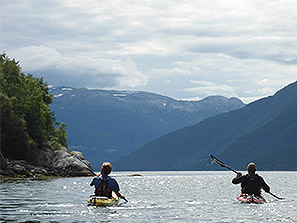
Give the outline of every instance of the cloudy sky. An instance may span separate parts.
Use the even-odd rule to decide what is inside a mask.
[[[40,76],[50,85],[60,85],[91,88],[148,91],[172,97],[176,99],[200,99],[210,95],[223,95],[229,97],[237,97],[247,103],[272,94],[297,79],[297,0],[134,0],[1,0],[1,52],[5,51],[8,56],[19,61],[24,72]]]

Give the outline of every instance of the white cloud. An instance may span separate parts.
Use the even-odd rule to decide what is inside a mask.
[[[192,83],[197,86],[193,87],[184,89],[184,91],[185,91],[197,94],[198,95],[205,95],[206,98],[206,96],[215,95],[219,95],[228,96],[232,95],[236,96],[235,90],[234,87],[222,84],[215,83],[204,81],[192,81],[194,80],[190,81]]]
[[[55,81],[56,75],[51,76],[51,73],[58,73],[65,76],[70,76],[70,78],[74,78],[78,81],[77,77],[83,75],[84,79],[83,84],[88,83],[88,85],[94,87],[94,84],[106,83],[105,79],[113,83],[110,87],[132,87],[145,85],[147,81],[147,76],[140,72],[134,62],[129,59],[121,59],[99,58],[94,59],[77,55],[70,57],[61,55],[56,49],[44,46],[29,46],[12,51],[11,54],[20,60],[21,65],[24,70],[34,73],[42,72],[46,79],[50,79],[52,84],[63,84],[59,79]],[[47,69],[49,72],[45,72]],[[79,85],[80,83],[75,84]]]
[[[49,0],[39,1],[35,0],[17,1],[1,1],[1,37],[1,50],[20,61],[24,71],[43,76],[52,85],[57,83],[76,87],[81,86],[92,87],[147,90],[180,99],[185,98],[201,98],[210,94],[221,94],[229,97],[236,96],[250,100],[272,94],[281,88],[297,79],[297,25],[296,14],[297,2],[293,0],[240,1],[236,0],[182,0],[178,1],[162,0],[146,0],[142,1],[128,0],[87,0],[83,2],[79,0]],[[205,86],[202,82],[210,84]]]
[[[177,77],[184,76],[191,76],[194,74],[189,70],[183,68],[175,67],[171,69],[165,68],[157,69],[155,68],[151,69],[151,71],[149,73],[152,78],[154,76],[159,77],[164,77],[168,76],[172,77],[179,76]]]

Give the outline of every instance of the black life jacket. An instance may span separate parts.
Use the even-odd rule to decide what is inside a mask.
[[[252,195],[252,194],[256,195],[260,195],[261,191],[262,183],[261,178],[256,174],[247,174],[244,179],[242,183],[242,192],[245,193]]]
[[[101,183],[99,187],[95,192],[95,195],[98,196],[104,196],[110,198],[112,197],[112,192],[109,187],[108,185],[110,178],[111,177],[107,177],[107,179],[105,182],[104,179],[101,177],[100,176]]]

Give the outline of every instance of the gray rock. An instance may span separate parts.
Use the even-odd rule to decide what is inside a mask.
[[[24,167],[17,164],[13,165],[13,168],[12,168],[15,173],[20,174],[24,174],[25,176],[26,170]]]
[[[66,176],[83,176],[90,175],[89,171],[78,163],[75,160],[71,155],[75,155],[80,158],[83,162],[91,168],[90,163],[84,159],[82,153],[76,151],[69,153],[66,149],[63,149],[55,151],[52,157],[52,165],[54,169],[59,175]]]
[[[12,170],[17,174],[20,175],[24,175],[29,177],[33,176],[32,173],[31,173],[23,166],[21,166],[17,164],[13,164]]]
[[[56,150],[53,154],[52,158],[52,162],[54,163],[59,160],[62,159],[67,158],[65,157],[69,157],[71,156],[67,151],[61,150]]]
[[[77,157],[85,164],[91,169],[93,170],[92,166],[91,165],[89,161],[88,163],[87,159],[86,161],[82,153],[78,151],[73,151],[71,152],[70,153],[70,154]]]
[[[41,151],[38,155],[36,161],[33,163],[37,166],[46,168],[50,169],[52,165],[52,161],[51,154],[50,150],[46,151]]]
[[[77,157],[81,160],[85,160],[83,154],[81,152],[77,151],[71,151],[70,154]]]
[[[2,156],[2,153],[0,153],[0,177],[2,180],[2,176],[15,176],[15,174],[12,169],[12,166],[11,166],[9,161]]]
[[[28,165],[27,161],[23,160],[16,160],[12,162],[14,163],[12,164],[22,166],[27,166]]]
[[[35,176],[39,177],[46,176],[86,176],[91,175],[88,169],[77,163],[73,157],[74,154],[76,156],[84,162],[91,170],[92,168],[89,162],[85,160],[81,152],[76,151],[69,153],[68,149],[64,147],[60,147],[62,148],[53,152],[49,149],[45,149],[40,151],[34,162],[30,164],[24,160],[20,160],[10,161],[10,162],[1,155],[0,157],[1,161],[0,176],[15,177],[31,177]]]
[[[38,173],[45,175],[45,176],[49,176],[50,175],[49,172],[45,169],[40,169],[40,172]]]

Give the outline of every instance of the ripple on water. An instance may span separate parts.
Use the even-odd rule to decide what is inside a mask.
[[[297,196],[295,190],[297,176],[296,172],[283,174],[282,172],[263,172],[266,181],[277,195],[287,197],[285,201],[279,201],[268,194],[264,194],[268,203],[260,205],[250,204],[239,204],[235,199],[239,191],[239,186],[231,185],[231,180],[234,175],[228,172],[141,172],[142,177],[131,178],[127,175],[131,173],[120,172],[115,174],[122,191],[130,202],[121,202],[120,206],[107,208],[87,206],[86,200],[93,191],[89,184],[92,178],[87,177],[54,179],[42,181],[18,181],[17,184],[12,182],[1,182],[0,222],[11,221],[17,222],[34,221],[47,222],[51,221],[62,222],[95,222],[99,219],[103,222],[226,222],[296,222],[297,209],[296,204]],[[18,187],[22,188],[21,193],[14,193]],[[290,184],[283,184],[283,182],[290,182]]]

